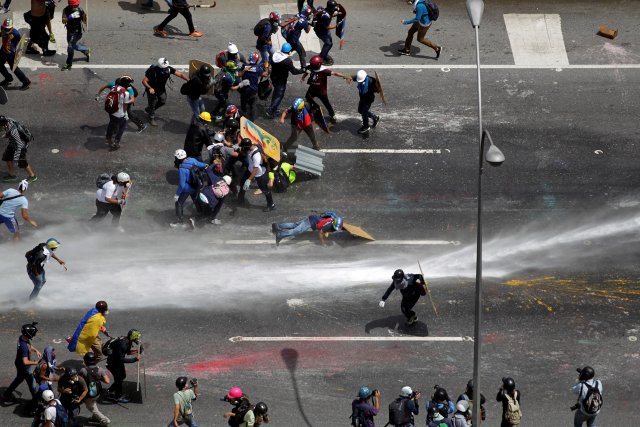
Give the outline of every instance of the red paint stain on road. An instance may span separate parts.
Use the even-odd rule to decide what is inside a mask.
[[[64,155],[65,158],[75,158],[80,156],[81,155],[80,152],[73,150],[65,150],[63,155]]]
[[[497,338],[497,333],[494,332],[494,333],[489,334],[484,337],[483,342],[486,344],[494,344]]]
[[[51,75],[47,73],[40,73],[39,72],[38,77],[40,81],[44,81],[51,80]]]

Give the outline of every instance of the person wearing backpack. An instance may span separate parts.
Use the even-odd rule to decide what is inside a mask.
[[[389,420],[388,425],[396,427],[415,427],[414,416],[419,414],[419,400],[422,394],[418,391],[413,391],[411,387],[406,386],[401,389],[400,396],[389,404]]]
[[[278,246],[281,240],[286,237],[294,237],[308,231],[317,231],[318,236],[321,246],[325,245],[325,238],[329,236],[329,233],[342,231],[344,222],[343,217],[339,216],[336,212],[328,211],[317,214],[311,215],[296,222],[272,223],[272,231],[276,236],[276,246]]]
[[[88,392],[87,382],[80,376],[75,368],[68,368],[58,382],[58,391],[60,394],[60,401],[66,410],[69,417],[70,425],[75,426],[78,422],[77,418],[80,412],[81,404]]]
[[[231,177],[227,175],[221,177],[213,172],[214,165],[210,165],[205,170],[207,176],[207,180],[206,184],[201,191],[199,197],[202,202],[207,204],[210,210],[208,217],[209,223],[216,225],[220,225],[223,223],[218,219],[216,218],[223,205],[225,197],[229,194],[230,191]]]
[[[427,421],[428,426],[431,421],[439,421],[444,419],[445,424],[448,420],[448,417],[455,412],[455,404],[450,399],[446,390],[436,384],[434,393],[431,399],[426,403]],[[442,417],[440,420],[436,420],[438,414]],[[434,426],[438,426],[437,422]]]
[[[165,58],[159,58],[156,64],[152,65],[145,71],[145,75],[142,81],[142,85],[144,86],[148,101],[148,106],[144,109],[148,116],[150,126],[157,126],[155,119],[155,111],[165,105],[167,98],[166,85],[173,74],[185,81],[189,80],[189,76],[181,72],[170,66],[169,61]]]
[[[67,59],[65,64],[61,70],[66,71],[71,70],[74,56],[74,51],[77,50],[85,55],[86,61],[90,62],[91,49],[87,48],[84,44],[80,43],[83,34],[82,29],[87,22],[87,14],[80,6],[80,0],[68,0],[68,6],[63,9],[62,14],[62,23],[66,26],[68,46],[67,51]]]
[[[109,341],[109,353],[107,356],[107,369],[113,374],[113,383],[108,390],[108,399],[123,403],[128,403],[129,401],[127,397],[123,395],[123,383],[126,377],[126,371],[125,364],[138,363],[142,356],[139,349],[133,349],[133,344],[137,344],[140,348],[140,343],[141,333],[135,329],[130,329],[126,336]]]
[[[266,198],[267,206],[263,208],[263,212],[268,212],[276,209],[273,199],[272,193],[267,184],[268,178],[266,156],[261,146],[255,145],[249,138],[243,138],[240,143],[240,147],[241,153],[245,155],[246,161],[248,166],[241,180],[243,184],[238,196],[238,203],[242,205],[246,203],[245,198],[245,192],[250,189],[251,181],[255,180],[258,186]]]
[[[175,383],[178,390],[173,396],[174,405],[173,416],[173,420],[169,423],[167,427],[178,427],[183,424],[184,424],[190,427],[197,427],[193,414],[192,401],[196,400],[198,396],[198,384],[197,379],[194,378],[189,381],[187,377],[181,376],[176,379]]]
[[[34,288],[29,297],[30,301],[38,297],[40,291],[46,282],[46,278],[45,274],[44,265],[49,262],[52,257],[55,260],[67,271],[66,263],[53,253],[62,245],[56,238],[50,238],[45,243],[41,243],[25,254],[27,261],[27,273],[33,284]]]
[[[117,85],[123,86],[128,83],[127,88],[131,101],[126,107],[126,114],[127,120],[130,120],[137,128],[137,133],[140,133],[147,129],[147,125],[142,120],[133,110],[135,99],[139,96],[139,92],[133,84],[133,79],[129,76],[122,76],[100,87],[97,95],[95,99],[98,100],[101,93],[106,89],[113,91],[113,88]],[[105,100],[106,102],[114,96],[110,92]],[[123,84],[120,83],[122,79]],[[105,104],[105,111],[107,109]]]
[[[179,182],[178,187],[174,196],[175,206],[175,210],[177,218],[176,222],[169,224],[173,228],[179,227],[186,228],[187,226],[184,222],[184,204],[190,196],[197,208],[199,208],[197,197],[202,183],[198,183],[194,182],[194,173],[198,171],[194,169],[199,169],[204,170],[208,165],[194,158],[188,157],[186,151],[182,149],[177,149],[174,155],[174,166],[179,170]],[[194,219],[190,218],[191,227],[194,228]]]
[[[375,427],[374,417],[379,413],[380,407],[380,393],[377,389],[372,392],[369,387],[364,386],[359,389],[358,398],[352,401],[352,406],[351,425],[355,427]],[[373,400],[373,406],[371,403]]]
[[[601,380],[595,380],[595,371],[591,366],[586,366],[577,370],[579,374],[578,383],[571,387],[572,392],[578,396],[576,405],[570,409],[575,410],[574,423],[574,427],[582,427],[585,422],[588,427],[595,427],[596,416],[600,413],[603,402],[603,386]]]
[[[520,406],[521,395],[519,390],[516,390],[516,385],[514,379],[509,377],[502,379],[502,384],[496,398],[497,402],[502,402],[502,416],[501,427],[512,427],[520,424],[522,417],[522,412]]]
[[[100,412],[97,404],[97,400],[100,396],[102,391],[102,383],[110,384],[110,378],[106,369],[97,366],[98,361],[94,352],[87,352],[83,357],[84,365],[79,372],[80,376],[84,379],[87,385],[88,391],[85,397],[84,402],[87,409],[92,415],[90,420],[98,422],[102,426],[106,426],[110,424],[110,419]]]
[[[229,427],[253,427],[255,424],[255,415],[252,408],[253,408],[248,398],[239,387],[232,387],[224,398],[224,400],[230,403],[234,407],[229,411],[224,413],[223,417],[228,420]]]
[[[399,53],[402,55],[411,55],[411,45],[415,34],[417,33],[417,41],[433,49],[436,54],[436,59],[439,59],[442,52],[443,48],[426,38],[426,35],[431,25],[438,17],[433,14],[436,12],[430,12],[430,8],[433,8],[434,3],[430,0],[418,0],[415,9],[416,16],[412,19],[401,21],[403,25],[411,25],[403,48],[399,49]]]
[[[129,107],[135,98],[132,93],[131,84],[134,80],[129,76],[122,76],[113,86],[105,99],[105,110],[109,115],[109,123],[107,127],[106,138],[106,142],[109,146],[109,151],[115,151],[119,149],[121,140],[127,124]],[[98,97],[103,90],[110,85],[108,84],[101,87],[98,92]]]
[[[15,166],[26,171],[28,176],[27,180],[30,184],[38,179],[35,173],[29,164],[26,157],[29,144],[34,138],[30,131],[24,125],[13,119],[0,114],[0,133],[2,133],[4,138],[8,138],[9,140],[7,147],[3,153],[2,160],[6,162],[8,170],[8,175],[3,178],[3,182],[16,182],[17,178],[15,170]]]
[[[279,107],[284,97],[286,90],[287,82],[289,74],[296,75],[302,74],[305,71],[301,68],[296,68],[293,63],[291,56],[292,46],[288,43],[283,43],[281,50],[273,55],[273,60],[271,66],[271,72],[270,76],[273,86],[273,91],[270,105],[265,113],[265,117],[272,119],[279,113]]]
[[[270,62],[270,57],[273,53],[273,48],[271,38],[271,36],[277,32],[279,26],[280,18],[279,13],[272,11],[269,15],[269,17],[261,19],[254,27],[254,34],[257,38],[256,43],[256,49],[262,54],[262,60],[265,64]]]
[[[212,144],[209,134],[209,125],[211,122],[211,114],[205,111],[201,113],[197,119],[192,121],[186,135],[184,145],[184,151],[187,153],[187,157],[195,159],[200,162],[202,162],[202,151],[204,147],[207,147]]]
[[[172,0],[170,3],[170,7],[168,12],[168,16],[163,20],[163,22],[154,28],[154,34],[164,38],[168,37],[168,33],[164,29],[166,25],[180,14],[184,17],[187,23],[190,37],[201,37],[205,34],[199,31],[196,31],[193,22],[192,16],[190,10],[189,11],[190,6],[186,0]]]
[[[304,131],[308,136],[313,148],[318,151],[320,150],[320,146],[316,138],[313,126],[313,119],[302,98],[296,98],[290,107],[282,112],[280,123],[284,125],[287,114],[291,114],[291,133],[287,141],[283,144],[282,149],[285,152],[291,148],[296,142],[300,133]]]
[[[186,96],[193,113],[192,118],[195,121],[201,113],[205,111],[204,99],[201,97],[209,92],[209,88],[212,83],[211,75],[212,71],[208,65],[204,64],[199,68],[198,72],[193,74],[188,81],[181,86],[180,93]]]
[[[238,72],[244,70],[244,65],[242,64],[238,67],[235,61],[228,61],[223,69],[219,71],[214,80],[214,95],[218,102],[215,108],[211,113],[215,116],[224,113],[229,105],[228,99],[229,101],[230,92],[239,90],[242,87],[249,84],[248,81],[246,84],[242,83],[238,76]]]
[[[379,308],[384,308],[386,300],[394,290],[399,290],[402,295],[401,306],[401,311],[407,319],[406,324],[411,325],[418,321],[418,315],[412,310],[415,305],[421,296],[426,295],[425,280],[422,274],[405,274],[403,270],[398,269],[393,272],[391,284],[383,295],[379,304]]]
[[[453,415],[451,419],[451,427],[471,427],[471,421],[470,402],[466,400],[461,400],[456,403],[456,411]]]
[[[1,87],[5,88],[9,86],[13,80],[14,80],[9,71],[13,69],[16,51],[23,37],[18,30],[13,27],[13,19],[7,17],[3,22],[0,28],[1,43],[0,54],[0,73],[4,78],[0,84]],[[22,84],[21,90],[27,90],[30,86],[31,82],[20,68],[21,67],[17,67],[12,71]],[[8,71],[5,64],[10,66]]]
[[[467,384],[464,392],[458,398],[456,402],[465,401],[468,403],[468,410],[469,418],[470,420],[475,406],[473,401],[474,387],[473,379],[470,379]],[[484,405],[486,403],[486,399],[484,395],[480,392],[480,403],[481,419],[483,422],[486,418],[486,411]]]
[[[298,53],[300,62],[301,68],[306,69],[306,52],[300,38],[303,31],[308,34],[311,29],[310,19],[312,19],[314,13],[312,7],[304,7],[299,13],[293,22],[289,23],[282,31],[285,40],[292,46],[293,50]]]
[[[18,189],[8,189],[0,193],[0,223],[4,223],[10,233],[13,233],[13,241],[19,241],[21,237],[19,229],[19,225],[16,219],[16,212],[19,208],[23,219],[28,223],[37,228],[38,224],[29,216],[28,209],[28,201],[24,194],[28,187],[28,182],[24,180],[18,185]]]
[[[96,182],[98,188],[96,192],[96,214],[88,221],[95,222],[104,219],[109,212],[112,216],[112,227],[118,227],[122,212],[122,207],[126,202],[128,191],[131,185],[129,173],[121,172],[116,175],[112,175],[110,179],[108,178],[109,174],[101,174]]]
[[[42,399],[45,403],[45,408],[42,415],[43,427],[68,427],[69,423],[69,419],[67,413],[59,399],[55,399],[55,393],[51,390],[45,390],[42,395]]]

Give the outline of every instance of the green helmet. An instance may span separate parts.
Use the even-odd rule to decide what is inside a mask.
[[[141,337],[141,333],[137,330],[136,329],[132,329],[128,332],[127,337],[130,341],[140,344],[139,343],[139,341]]]

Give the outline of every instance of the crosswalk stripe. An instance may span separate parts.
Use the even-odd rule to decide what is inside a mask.
[[[58,7],[51,23],[53,33],[55,33],[56,43],[49,43],[49,48],[57,50],[56,55],[49,57],[41,57],[39,58],[35,55],[24,55],[19,64],[21,68],[27,68],[31,69],[40,68],[44,66],[49,67],[58,67],[62,65],[66,62],[68,44],[66,38],[66,29],[62,22],[61,12],[62,8]],[[24,21],[23,12],[14,11],[13,16],[14,24],[14,28],[18,29],[24,37],[29,37],[30,26]]]
[[[569,64],[562,33],[560,15],[556,14],[503,14],[504,19],[514,59],[515,65],[529,65],[562,67]]]

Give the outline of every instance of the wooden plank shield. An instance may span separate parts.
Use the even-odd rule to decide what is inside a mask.
[[[324,111],[322,107],[323,106],[318,105],[313,108],[312,109],[312,117],[313,119],[320,128],[327,133],[329,133],[330,132],[328,126],[328,125],[324,116]]]
[[[345,223],[343,223],[343,226],[344,230],[354,236],[363,238],[367,240],[373,241],[376,239],[370,235],[370,234],[360,227],[353,225]]]
[[[214,66],[209,63],[203,61],[197,60],[191,60],[189,63],[189,77],[190,79],[193,75],[193,74],[197,73],[202,65],[208,65],[213,74],[215,69]],[[212,83],[209,87],[208,95],[213,95],[214,89],[213,84]]]
[[[377,72],[375,70],[374,73],[376,81],[376,89],[380,96],[384,104],[386,104],[386,101],[382,84]]]
[[[19,65],[19,63],[24,53],[25,47],[26,46],[27,46],[28,39],[24,34],[21,38],[20,42],[17,47],[16,50],[13,63],[12,69],[13,73]]]
[[[244,117],[241,117],[240,122],[240,133],[242,138],[249,138],[253,143],[260,144],[263,148],[266,155],[279,163],[281,153],[279,140],[249,120]]]

